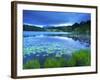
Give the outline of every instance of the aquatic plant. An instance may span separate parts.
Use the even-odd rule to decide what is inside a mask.
[[[76,60],[73,58],[71,58],[67,60],[66,63],[66,67],[71,67],[76,66]]]
[[[28,61],[27,63],[23,65],[23,69],[29,69],[40,68],[40,65],[39,60],[35,59]]]
[[[67,61],[67,59],[65,59],[62,57],[58,57],[57,59],[58,63],[59,61],[60,67],[66,67]]]
[[[91,57],[90,50],[78,50],[80,51],[73,52],[72,57],[76,62],[76,66],[89,66],[91,63]]]
[[[44,61],[44,66],[45,68],[49,68],[60,67],[62,65],[54,58],[47,58],[45,62]]]
[[[66,59],[65,59],[62,57],[54,57],[52,58],[47,58],[45,62],[44,63],[44,67],[46,68],[50,68],[61,67],[65,67],[67,63]]]
[[[48,41],[44,43],[45,40],[44,38],[44,41],[41,41],[41,39],[37,39],[35,41],[35,39],[33,40],[32,38],[32,43],[29,44],[28,42],[26,46],[24,46],[23,50],[24,48],[23,52],[24,58],[25,59],[27,63],[24,64],[24,68],[30,69],[33,68],[37,67],[36,68],[40,67],[40,63],[39,61],[41,60],[42,61],[42,58],[39,57],[43,57],[43,62],[41,63],[45,64],[43,66],[45,67],[43,68],[48,67],[64,67],[79,66],[85,66],[90,65],[91,60],[90,57],[90,51],[88,50],[82,50],[86,48],[84,46],[82,47],[81,45],[77,46],[76,42],[75,44],[67,43],[69,42],[64,43],[60,41],[56,42],[58,41],[50,42],[48,39]],[[39,60],[29,60],[32,59],[33,59],[33,57],[38,58]],[[38,42],[37,40],[38,40],[40,41]],[[27,59],[28,57],[29,59]],[[72,57],[69,57],[70,56]],[[34,64],[36,65],[33,65]]]

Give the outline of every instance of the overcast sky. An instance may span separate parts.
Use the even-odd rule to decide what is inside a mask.
[[[40,25],[43,26],[58,25],[71,25],[75,23],[79,23],[83,21],[86,21],[91,19],[91,15],[88,13],[82,13],[68,12],[58,12],[44,11],[39,11],[27,10],[23,10],[23,23],[26,24]]]

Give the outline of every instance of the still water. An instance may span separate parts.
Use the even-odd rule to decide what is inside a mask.
[[[41,60],[39,61],[43,61],[46,57],[50,56],[49,57],[51,56],[52,58],[52,56],[61,57],[61,56],[66,57],[66,55],[67,55],[71,56],[72,52],[82,49],[87,49],[90,47],[87,47],[85,42],[82,42],[78,40],[74,40],[73,38],[69,37],[67,37],[68,34],[69,35],[72,33],[64,32],[36,32],[28,31],[24,31],[23,34],[23,53],[24,55],[23,60],[25,64],[28,60],[29,60],[37,58]],[[61,36],[63,35],[67,35],[66,36]]]

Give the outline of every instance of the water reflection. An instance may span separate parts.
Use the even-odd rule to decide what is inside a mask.
[[[70,58],[70,55],[71,57],[73,51],[76,51],[82,49],[89,49],[90,47],[90,39],[86,37],[82,36],[84,37],[80,36],[82,37],[77,36],[79,37],[72,37],[72,35],[71,33],[63,32],[43,32],[45,33],[41,32],[32,32],[28,31],[30,32],[24,32],[23,37],[24,35],[23,41],[24,57],[23,61],[25,64],[28,60],[35,59],[39,59],[41,63],[42,66],[42,62],[46,60],[45,59],[48,57],[54,57],[52,56],[59,57],[68,58],[66,59]],[[70,34],[71,36],[69,36]]]

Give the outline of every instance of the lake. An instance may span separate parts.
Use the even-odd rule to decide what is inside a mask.
[[[49,57],[62,57],[66,59],[67,57],[67,59],[70,58],[73,52],[76,51],[83,49],[90,49],[90,44],[85,42],[86,41],[81,41],[77,39],[76,40],[72,37],[66,37],[71,34],[72,35],[71,33],[65,32],[38,32],[28,31],[24,31],[23,34],[23,62],[24,64],[28,62],[27,61],[34,59],[39,59],[41,66],[42,64],[48,56]],[[88,44],[89,46],[86,45]]]

